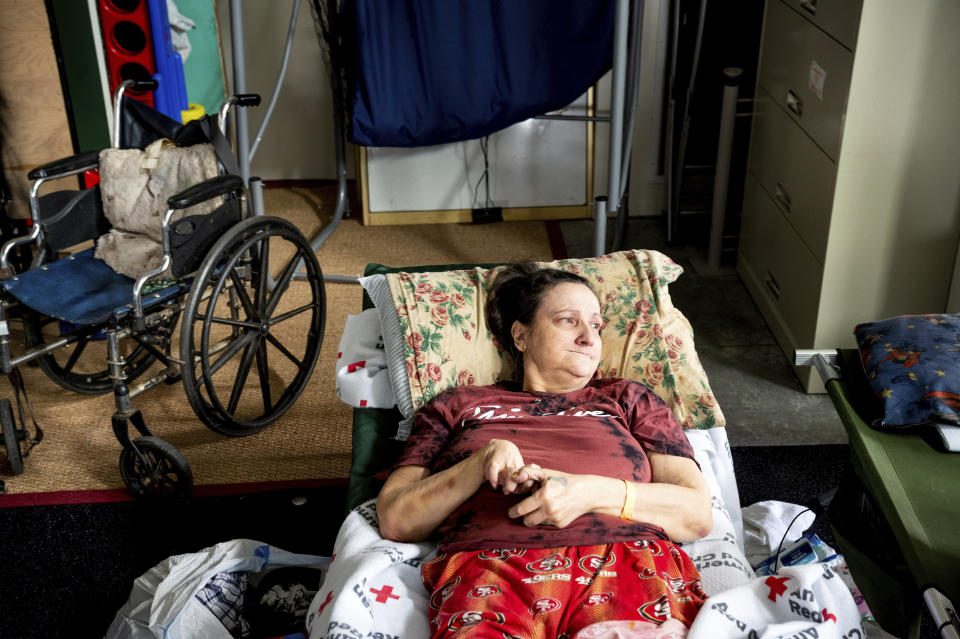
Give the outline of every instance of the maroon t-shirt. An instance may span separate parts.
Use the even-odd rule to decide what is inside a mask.
[[[436,473],[450,467],[482,448],[491,439],[509,440],[518,447],[525,463],[536,463],[544,468],[578,474],[592,474],[647,483],[652,479],[646,450],[693,459],[693,450],[669,408],[645,386],[626,379],[592,379],[584,389],[561,395],[522,391],[517,383],[456,387],[441,394],[418,413],[410,438],[396,466],[421,465]],[[506,515],[510,507],[528,495],[504,495],[485,484],[442,523],[438,530],[440,550],[449,552],[472,549],[553,547],[596,544],[643,539],[668,539],[663,530],[656,525],[625,521],[614,516],[585,514],[563,529],[547,526],[528,527]]]

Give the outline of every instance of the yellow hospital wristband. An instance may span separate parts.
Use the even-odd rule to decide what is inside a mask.
[[[623,479],[626,490],[624,502],[619,517],[623,520],[632,520],[633,509],[634,509],[636,498],[635,485],[630,481]]]

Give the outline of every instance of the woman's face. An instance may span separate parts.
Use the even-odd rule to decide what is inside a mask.
[[[599,363],[601,352],[600,330],[602,325],[599,302],[591,290],[582,284],[566,282],[554,286],[545,293],[530,325],[525,325],[515,322],[512,331],[516,346],[523,353],[524,383],[525,390],[560,393],[581,389],[594,374]]]

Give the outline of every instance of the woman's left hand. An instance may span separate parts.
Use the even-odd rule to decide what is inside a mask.
[[[590,476],[572,474],[541,468],[528,463],[515,473],[516,482],[521,485],[534,482],[540,486],[531,495],[509,509],[508,514],[511,518],[522,518],[525,526],[547,525],[563,529],[576,519],[590,510]]]

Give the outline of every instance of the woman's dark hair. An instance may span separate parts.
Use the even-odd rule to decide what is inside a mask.
[[[532,322],[546,292],[560,283],[572,283],[581,284],[593,291],[589,281],[577,274],[557,269],[539,267],[532,263],[517,263],[509,266],[497,275],[488,294],[485,306],[485,314],[488,327],[502,349],[513,358],[516,373],[522,377],[522,355],[515,345],[511,330],[515,320],[526,326]]]

